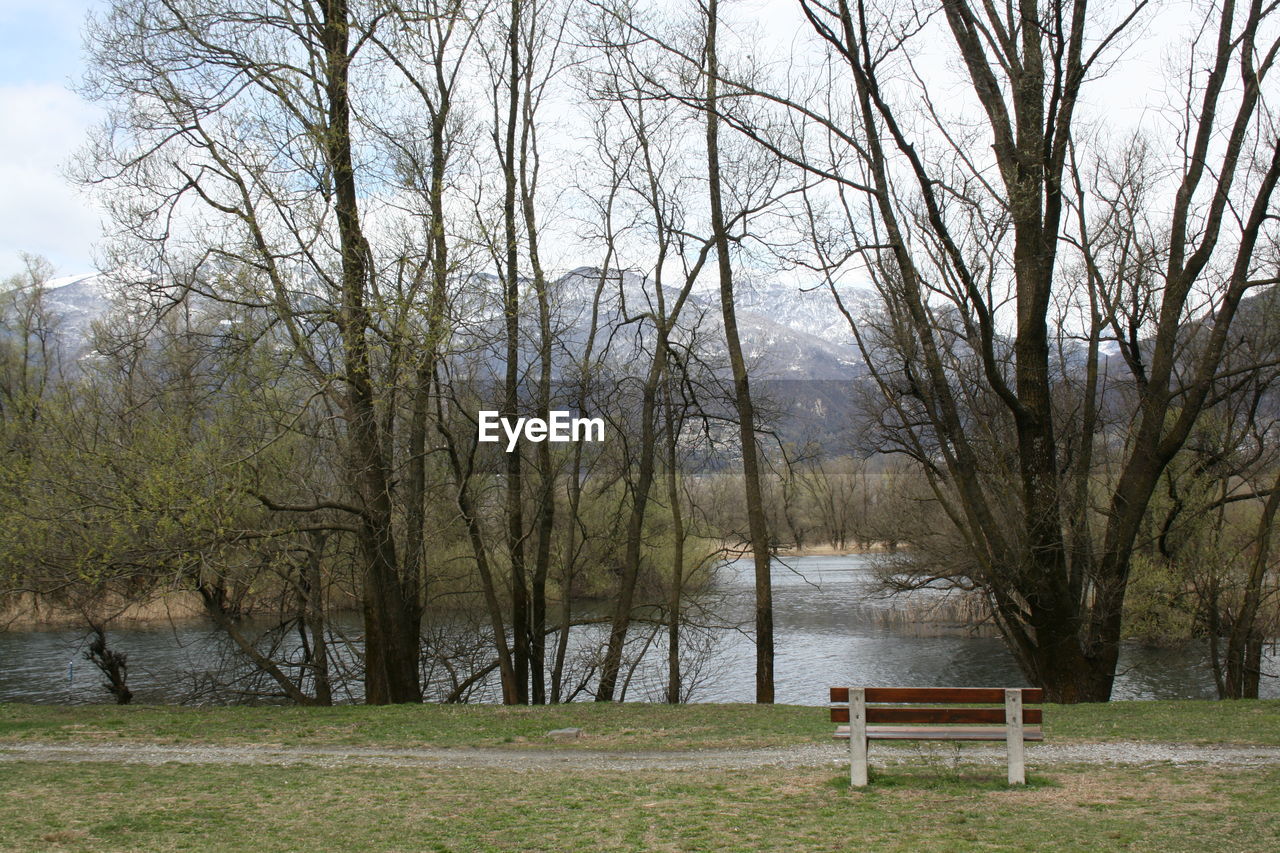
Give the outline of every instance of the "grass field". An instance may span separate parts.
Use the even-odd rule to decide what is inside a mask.
[[[1069,768],[1032,776],[1026,789],[1009,789],[1002,782],[1003,768],[961,773],[937,767],[897,769],[864,790],[850,791],[844,778],[822,769],[699,773],[695,779],[672,773],[540,773],[380,768],[226,767],[0,764],[0,848],[8,850],[354,850],[689,850],[1049,850],[1274,851],[1280,835],[1280,770],[1214,771],[1183,768],[1108,770]]]
[[[582,727],[585,736],[568,746],[629,750],[781,746],[826,741],[832,733],[825,708],[796,706],[603,704],[577,703],[536,708],[491,706],[435,705],[378,707],[346,706],[327,708],[265,707],[189,708],[170,706],[51,706],[0,704],[0,740],[88,740],[119,738],[161,743],[205,742],[295,745],[316,744],[379,746],[556,746],[544,737],[550,729]],[[1045,706],[1045,736],[1052,740],[1115,740],[1223,743],[1280,746],[1280,699],[1249,702],[1177,701]]]
[[[850,790],[840,768],[607,772],[475,768],[74,764],[29,762],[0,762],[0,850],[291,851],[474,850],[879,851],[1055,850],[1274,851],[1280,848],[1280,767],[1226,768],[1163,765],[1143,768],[1034,767],[1025,788],[1007,787],[1002,766],[977,767],[936,760],[881,770],[867,789]],[[781,745],[830,738],[824,709],[797,707],[593,705],[538,709],[468,708],[206,709],[85,707],[67,708],[0,705],[0,741],[116,740],[178,743],[388,746],[501,746],[516,751],[542,746],[549,728],[583,726],[588,737],[569,748],[682,750],[707,747]],[[1280,742],[1280,702],[1150,702],[1047,709],[1050,740],[1137,740],[1276,745]]]

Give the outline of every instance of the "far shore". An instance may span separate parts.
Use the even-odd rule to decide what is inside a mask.
[[[96,603],[88,612],[80,608],[27,593],[0,610],[0,630],[49,630],[63,628],[85,628],[90,622],[114,627],[146,625],[186,621],[208,618],[198,595],[189,591],[174,591],[137,602],[130,602],[114,599]]]
[[[801,547],[790,546],[777,548],[776,555],[784,557],[825,556],[853,556],[871,554],[893,553],[897,549],[884,542],[872,542],[864,545],[847,545],[843,547],[839,547],[829,544],[807,544]]]
[[[893,553],[903,548],[883,541],[874,541],[867,543],[847,544],[841,547],[830,543],[808,544],[798,547],[794,545],[777,545],[773,551],[774,555],[780,557],[834,556],[853,556],[873,554]],[[726,543],[722,545],[723,552],[731,557],[744,557],[750,554],[750,543]]]
[[[54,630],[64,628],[84,628],[89,621],[114,627],[137,627],[205,619],[207,614],[197,594],[189,591],[172,591],[141,602],[109,601],[97,603],[88,615],[79,608],[28,593],[0,609],[0,630]],[[778,547],[774,554],[781,558],[820,556],[834,557],[889,553],[893,551],[885,541],[839,547],[828,543]],[[730,557],[749,554],[749,550],[725,543],[723,550]]]

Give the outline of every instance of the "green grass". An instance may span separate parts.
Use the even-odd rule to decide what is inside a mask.
[[[1145,768],[1033,767],[1027,787],[1007,787],[1002,766],[979,767],[935,756],[874,772],[870,788],[851,790],[840,768],[608,772],[348,766],[143,765],[0,762],[0,850],[299,851],[342,850],[583,850],[760,851],[864,849],[898,851],[1045,850],[1271,851],[1280,835],[1280,768],[1149,767]],[[548,729],[581,726],[587,735],[566,748],[653,749],[776,746],[830,740],[824,708],[740,705],[583,705],[544,708],[463,707],[219,708],[0,705],[0,740],[383,746],[485,746],[565,748],[546,741]],[[1280,741],[1280,701],[1255,702],[1150,702],[1046,708],[1050,741],[1110,739],[1277,745]]]
[[[1045,738],[1056,740],[1096,740],[1168,741],[1199,744],[1222,743],[1280,746],[1280,700],[1186,701],[1140,701],[1085,704],[1070,706],[1045,706]]]
[[[849,791],[846,781],[826,769],[680,773],[533,773],[395,768],[367,768],[74,765],[17,763],[0,772],[0,849],[203,851],[429,850],[486,851],[639,850],[708,851],[866,850],[893,851],[1046,850],[1270,851],[1280,836],[1280,769],[1224,771],[1195,768],[1116,769],[1060,768],[1034,777],[1026,788],[1010,789],[999,780],[1004,768],[958,772],[929,768],[888,771],[866,790]]]
[[[118,739],[166,743],[247,743],[301,746],[311,744],[399,747],[432,746],[487,746],[648,750],[781,746],[828,741],[832,730],[824,708],[792,706],[603,704],[580,703],[538,708],[487,706],[422,706],[307,708],[285,707],[193,708],[101,705],[72,707],[0,704],[0,740],[52,741]],[[1280,700],[1224,702],[1129,702],[1068,706],[1045,706],[1046,737],[1050,742],[1123,740],[1245,744],[1280,746]],[[549,730],[567,727],[583,728],[583,738],[557,745],[545,737]]]
[[[295,745],[318,744],[394,747],[457,746],[560,747],[545,736],[551,730],[570,727],[583,728],[583,737],[566,744],[574,748],[647,750],[794,745],[831,737],[824,709],[791,706],[611,704],[577,703],[569,705],[534,707],[439,705],[374,707],[348,706],[329,708],[266,707],[217,708],[0,705],[0,740],[78,740],[123,739],[165,743],[245,743]]]

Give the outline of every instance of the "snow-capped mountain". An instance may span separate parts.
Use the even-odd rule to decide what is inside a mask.
[[[745,284],[737,290],[738,320],[745,353],[761,379],[848,379],[861,375],[861,363],[846,323],[828,291],[770,283]],[[601,289],[597,322],[601,328],[617,327],[636,317],[657,311],[654,283],[632,272],[610,270],[603,276],[598,268],[582,267],[561,276],[553,285],[559,325],[570,349],[585,342],[597,289]],[[44,304],[59,320],[59,333],[66,344],[74,346],[88,339],[91,323],[107,314],[112,304],[114,285],[106,275],[87,273],[54,278],[44,285]],[[697,334],[712,354],[723,354],[724,344],[718,295],[705,291],[692,293],[677,323],[681,334]],[[465,290],[470,292],[456,318],[466,324],[489,325],[477,315],[495,314],[492,300],[475,300],[474,294],[497,287],[491,276],[478,276]],[[678,289],[667,285],[662,289],[668,312],[678,297]],[[847,307],[866,297],[845,294]]]
[[[766,422],[786,437],[832,436],[848,429],[851,384],[866,373],[844,318],[827,290],[757,282],[739,287],[737,317],[743,346]],[[597,330],[592,355],[626,369],[647,363],[653,342],[652,316],[658,312],[656,283],[633,272],[581,267],[559,277],[550,286],[562,370],[584,351],[594,321]],[[44,305],[57,319],[56,333],[65,351],[77,358],[89,349],[93,323],[121,302],[110,276],[91,273],[50,279],[43,288]],[[458,283],[451,310],[456,349],[489,364],[496,377],[504,356],[500,283],[495,276],[480,273]],[[690,293],[672,336],[679,344],[695,343],[706,363],[728,375],[728,364],[718,292],[706,288]],[[525,296],[527,343],[521,360],[533,364],[536,318],[532,296]],[[679,295],[679,288],[663,285],[664,310],[670,313]],[[861,310],[863,294],[843,294],[850,311]]]
[[[828,292],[773,284],[745,285],[736,292],[737,318],[744,351],[754,375],[763,380],[849,380],[862,374],[862,364],[845,321]],[[555,285],[561,308],[579,334],[589,328],[591,307],[599,289],[600,323],[618,323],[657,310],[656,284],[634,273],[583,267],[564,275]],[[714,357],[723,357],[725,350],[722,315],[717,292],[693,291],[676,324],[686,334],[698,334],[703,350]],[[670,312],[678,299],[679,288],[663,285],[664,310]]]
[[[854,346],[854,340],[846,319],[839,309],[835,298],[828,287],[821,284],[807,285],[746,281],[735,287],[735,303],[739,311],[758,313],[787,328],[818,338],[842,348]],[[839,287],[838,293],[845,308],[856,318],[871,303],[872,295],[869,291],[847,287]]]
[[[92,322],[106,314],[110,308],[113,287],[107,277],[96,273],[89,273],[55,278],[46,282],[43,289],[43,299],[45,308],[58,318],[57,332],[65,343],[82,342],[88,339]]]

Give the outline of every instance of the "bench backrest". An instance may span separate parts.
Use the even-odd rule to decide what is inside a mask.
[[[864,688],[866,724],[1006,724],[1006,692],[1004,688]],[[1023,688],[1020,692],[1023,707],[1021,717],[1023,724],[1035,725],[1042,723],[1042,711],[1038,708],[1025,708],[1029,704],[1043,703],[1043,690],[1038,688]],[[832,722],[849,723],[849,687],[831,687],[830,694]],[[918,707],[922,705],[985,705],[1001,705],[1001,707]],[[882,703],[874,707],[870,703]]]

